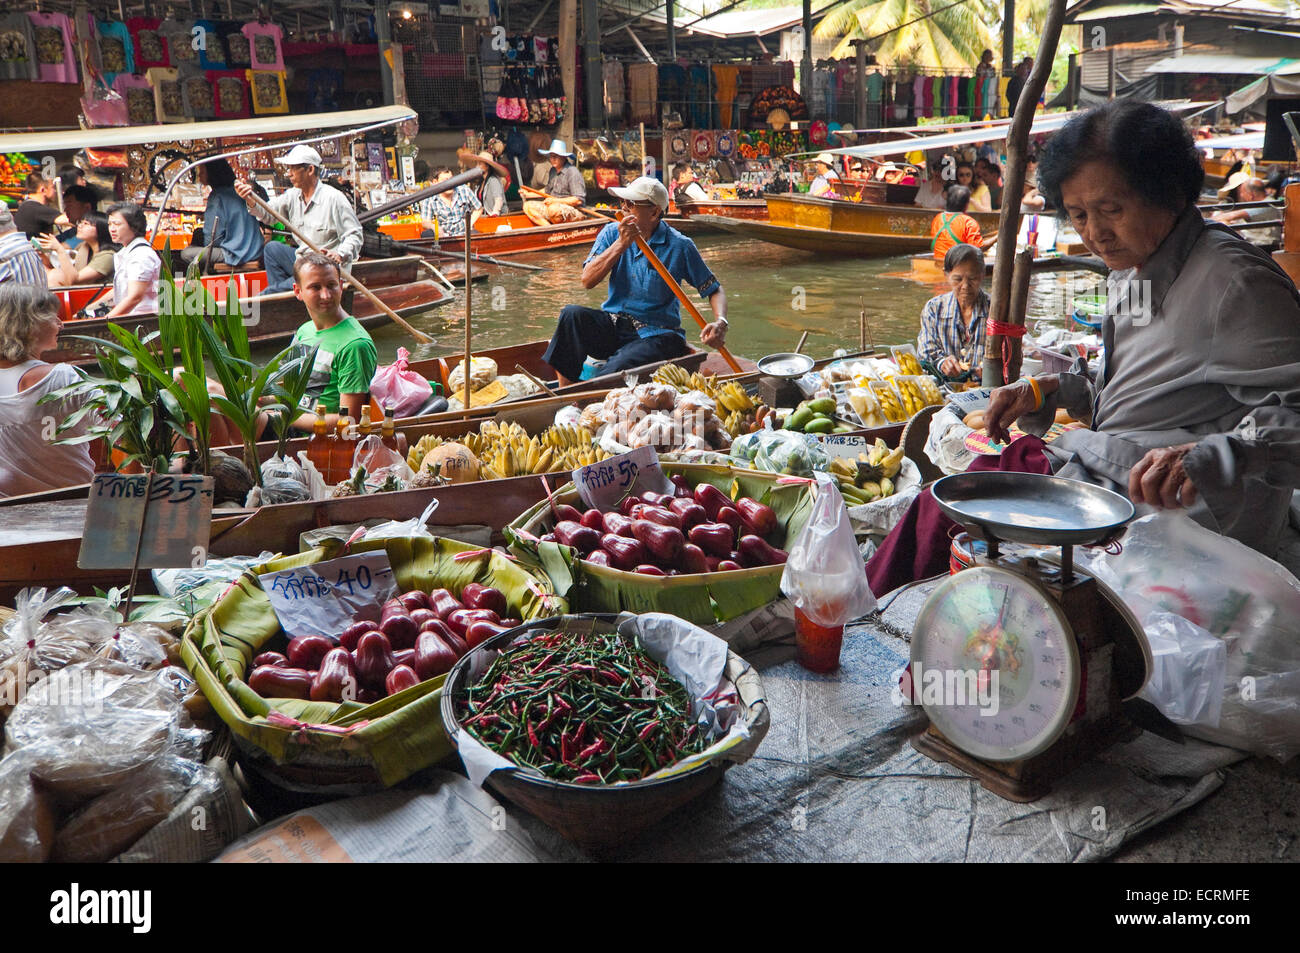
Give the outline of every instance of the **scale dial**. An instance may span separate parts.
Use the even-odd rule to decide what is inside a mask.
[[[924,603],[912,632],[912,688],[935,728],[953,745],[982,760],[1000,762],[1022,760],[1043,752],[1063,733],[1075,710],[1080,683],[1080,663],[1075,636],[1058,603],[1031,578],[1002,568],[979,566],[963,570],[942,582]]]

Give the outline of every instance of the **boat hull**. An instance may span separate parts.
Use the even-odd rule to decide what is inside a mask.
[[[553,248],[592,244],[602,228],[613,220],[597,216],[545,226],[536,226],[525,214],[514,214],[503,216],[482,217],[475,223],[471,249],[474,253],[494,257],[499,257],[539,251]],[[418,228],[413,236],[409,226],[383,225],[380,230],[396,239],[410,243],[422,242]],[[441,238],[437,244],[441,251],[455,254],[464,252],[464,238]]]

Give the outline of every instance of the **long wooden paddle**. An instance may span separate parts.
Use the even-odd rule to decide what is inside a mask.
[[[702,330],[708,324],[697,308],[663,264],[643,237],[638,234],[635,239],[636,245],[681,303],[696,321]],[[716,349],[734,372],[741,373],[743,369],[723,344]],[[620,222],[623,216],[621,212],[616,217]]]
[[[422,343],[428,343],[434,341],[432,337],[414,328],[346,270],[341,268],[340,272],[345,280],[364,295],[393,321]],[[320,253],[321,249],[304,236],[299,230],[254,193],[250,192],[248,198],[268,214],[285,225],[297,240],[313,251]]]

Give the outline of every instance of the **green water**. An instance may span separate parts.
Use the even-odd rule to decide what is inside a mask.
[[[859,340],[859,311],[865,310],[868,340],[878,346],[915,340],[921,309],[929,298],[948,289],[942,284],[913,281],[908,258],[860,259],[830,257],[725,235],[699,235],[695,240],[706,262],[721,281],[728,300],[728,347],[736,354],[753,359],[795,347],[803,330],[811,332],[803,351],[816,357],[828,356],[839,346],[856,351]],[[521,261],[548,269],[540,272],[493,267],[487,280],[475,282],[473,292],[473,343],[476,350],[549,337],[561,308],[570,303],[599,307],[604,303],[607,287],[584,290],[578,277],[588,249],[584,246],[522,256]],[[464,344],[464,288],[457,288],[454,301],[410,320],[413,325],[436,338],[434,344],[416,345],[404,331],[391,324],[372,330],[382,363],[390,363],[398,346],[406,346],[416,359],[462,352]],[[1036,275],[1029,310],[1030,321],[1060,322],[1075,290],[1068,275]],[[698,342],[698,331],[688,315],[682,314],[689,341]],[[687,287],[707,321],[710,317],[709,306]]]

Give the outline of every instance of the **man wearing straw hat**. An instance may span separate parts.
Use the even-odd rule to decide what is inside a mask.
[[[341,192],[321,181],[319,171],[324,161],[316,149],[300,143],[274,161],[284,166],[292,187],[266,204],[316,245],[331,260],[344,269],[359,257],[362,247],[362,227],[349,199]],[[264,294],[293,290],[295,258],[311,251],[305,245],[298,248],[296,256],[284,243],[272,241],[263,246],[263,259],[269,281]],[[252,202],[253,186],[247,181],[238,181],[234,186],[236,193],[248,203],[250,211],[262,223],[273,224],[277,220]]]
[[[586,200],[586,188],[580,171],[570,161],[573,155],[564,141],[555,138],[548,149],[539,150],[540,154],[547,158],[552,168],[544,192],[521,186],[520,191],[526,198],[522,211],[537,225],[545,225],[580,219],[583,215],[579,210]]]
[[[840,180],[834,169],[834,156],[826,151],[816,157],[810,164],[817,174],[811,185],[809,194],[816,197],[823,197],[832,198],[836,197],[835,186]]]
[[[571,304],[562,310],[557,327],[543,359],[556,370],[561,387],[579,379],[587,356],[607,360],[601,373],[611,373],[653,362],[670,359],[688,353],[681,324],[678,299],[636,244],[638,235],[644,238],[674,280],[690,282],[709,303],[716,320],[703,328],[700,339],[707,347],[722,347],[727,329],[725,293],[692,241],[661,220],[669,205],[668,189],[654,177],[642,176],[625,187],[612,187],[609,193],[622,200],[625,214],[621,221],[604,226],[584,264],[581,279],[585,288],[592,289],[608,276],[610,292],[601,310]]]

